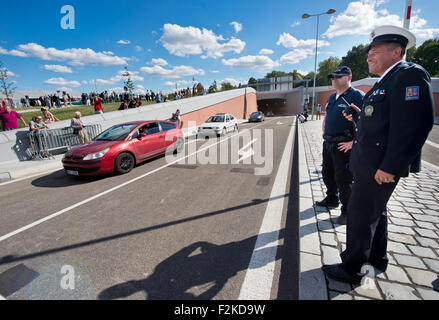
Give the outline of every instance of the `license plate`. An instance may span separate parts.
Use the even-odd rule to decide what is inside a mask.
[[[79,176],[79,175],[78,171],[76,171],[66,170],[66,172],[68,175]]]

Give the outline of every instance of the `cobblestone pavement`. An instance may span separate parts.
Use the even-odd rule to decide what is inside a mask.
[[[417,174],[412,174],[407,178],[401,179],[388,204],[388,247],[389,265],[387,271],[372,278],[364,278],[361,286],[355,286],[326,277],[320,268],[324,264],[332,264],[342,262],[339,255],[346,245],[346,226],[336,225],[336,219],[340,214],[340,208],[331,210],[313,206],[314,202],[323,199],[327,193],[322,177],[322,145],[323,141],[321,132],[322,120],[310,121],[300,125],[299,132],[300,175],[301,245],[301,299],[338,300],[362,300],[366,299],[393,300],[439,300],[439,168],[423,162],[423,171]]]

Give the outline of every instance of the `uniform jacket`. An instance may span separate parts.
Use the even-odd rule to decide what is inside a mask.
[[[399,177],[406,177],[411,172],[420,172],[421,150],[433,126],[434,121],[433,100],[430,77],[427,71],[417,64],[402,61],[386,74],[364,97],[362,110],[358,119],[350,163],[350,168],[353,173],[367,170],[373,174],[379,169]]]

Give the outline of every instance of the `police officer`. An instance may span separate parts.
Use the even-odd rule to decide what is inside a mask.
[[[347,120],[343,115],[342,111],[352,103],[356,105],[360,105],[365,94],[361,91],[351,87],[352,73],[351,69],[345,66],[340,66],[332,74],[328,75],[336,92],[330,96],[326,108],[326,115],[323,122],[323,136],[324,140],[323,149],[323,167],[322,172],[323,180],[327,188],[327,197],[321,201],[317,201],[316,205],[332,208],[339,206],[339,200],[342,204],[341,213],[336,222],[342,224],[346,224],[346,217],[347,207],[351,191],[352,179],[352,174],[349,170],[349,160],[354,134],[354,127],[352,122]],[[339,193],[339,198],[336,194]]]
[[[420,172],[421,150],[434,124],[433,101],[430,76],[421,66],[403,61],[405,50],[415,45],[416,40],[413,34],[405,29],[392,26],[380,26],[371,33],[371,44],[367,47],[369,72],[381,77],[375,85],[364,97],[362,110],[355,109],[360,112],[357,124],[357,130],[351,156],[350,167],[354,176],[354,182],[348,209],[346,250],[341,254],[342,264],[324,265],[322,269],[328,275],[339,280],[355,283],[359,283],[363,264],[369,264],[380,271],[385,271],[388,263],[387,252],[387,218],[386,205],[400,178],[408,176],[409,172]]]

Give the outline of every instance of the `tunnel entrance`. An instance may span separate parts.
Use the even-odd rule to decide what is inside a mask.
[[[286,101],[285,99],[266,99],[264,100],[260,100],[257,102],[258,106],[258,111],[262,111],[266,116],[269,112],[271,112],[275,115],[288,115]]]

